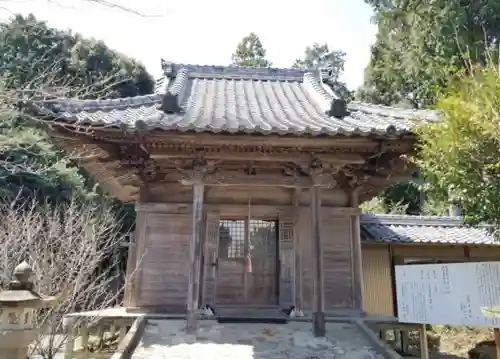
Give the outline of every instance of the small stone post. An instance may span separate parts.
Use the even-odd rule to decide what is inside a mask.
[[[33,272],[31,267],[25,262],[21,262],[15,269],[13,274],[14,278],[10,283],[7,290],[0,292],[0,358],[5,359],[27,359],[29,346],[37,337],[39,329],[35,327],[36,323],[36,310],[49,307],[57,299],[54,297],[43,297],[36,293],[33,288],[33,284],[30,279]]]

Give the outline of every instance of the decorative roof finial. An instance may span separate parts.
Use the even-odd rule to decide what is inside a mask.
[[[178,99],[178,95],[174,94],[169,91],[168,91],[162,96],[161,109],[162,111],[168,114],[181,113],[182,109],[179,105]]]
[[[172,77],[174,74],[174,67],[172,62],[169,62],[161,58],[161,67],[163,71],[165,76],[170,77]]]
[[[347,109],[347,102],[344,100],[336,98],[332,101],[330,110],[328,111],[328,115],[334,117],[338,119],[341,119],[349,115],[349,111]]]
[[[326,67],[321,67],[318,69],[318,73],[320,81],[320,82],[325,83],[326,83],[330,80],[332,75],[332,71],[330,68]]]

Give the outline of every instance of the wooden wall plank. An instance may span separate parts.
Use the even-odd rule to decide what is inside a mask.
[[[364,306],[367,313],[373,315],[394,316],[394,303],[392,290],[391,263],[389,249],[389,245],[379,245],[377,246],[363,246],[363,260]]]
[[[142,278],[140,291],[141,295],[137,305],[142,306],[184,308],[186,311],[186,298],[188,286],[189,262],[189,246],[192,233],[192,216],[180,214],[148,213],[144,213],[145,217],[144,226],[146,231],[142,264]]]
[[[352,238],[351,237],[351,220],[350,216],[336,216],[329,213],[327,209],[323,208],[322,223],[324,269],[325,293],[325,310],[330,310],[352,308],[354,307],[353,278]]]
[[[470,255],[469,253],[470,259],[471,260],[475,260],[475,261],[479,260],[490,261],[500,261],[500,246],[491,246],[489,247],[472,247],[469,249]]]
[[[141,278],[145,282],[138,291],[141,297],[137,302],[138,305],[150,306],[181,305],[185,308],[186,303],[189,244],[192,233],[192,204],[140,203],[137,208],[138,216],[145,216],[147,223],[142,229],[146,254],[142,261],[143,267]],[[280,270],[280,306],[298,305],[301,310],[312,310],[313,281],[312,272],[314,261],[311,246],[311,218],[309,205],[296,206],[290,205],[277,206],[269,205],[254,205],[251,212],[256,216],[268,216],[269,219],[281,217],[282,221],[279,226],[281,250],[280,256],[282,268]],[[347,207],[321,207],[321,234],[324,238],[323,247],[325,294],[325,309],[352,308],[352,277],[350,217],[357,210]],[[212,270],[205,242],[204,252],[203,292],[200,296],[204,300],[203,304],[214,301],[213,279],[208,275]],[[248,213],[248,205],[225,205],[221,204],[204,206],[208,212],[223,210],[226,219],[239,215],[245,217]],[[235,277],[218,279],[228,286],[242,284],[244,264],[238,263],[225,263],[235,267]],[[227,299],[227,303],[238,302],[240,293],[243,301],[243,286],[239,285]],[[205,233],[218,231],[216,218],[212,217],[213,228],[209,229],[210,224],[207,216]],[[224,264],[219,259],[219,272]],[[174,274],[174,268],[179,272]],[[138,241],[138,254],[140,245]],[[241,293],[237,290],[240,286]]]

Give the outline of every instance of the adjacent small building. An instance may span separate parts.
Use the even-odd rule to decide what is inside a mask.
[[[500,261],[500,243],[494,235],[494,228],[487,226],[471,227],[466,225],[461,217],[386,215],[378,215],[366,214],[361,216],[361,231],[364,297],[364,308],[367,313],[374,316],[388,319],[397,317],[397,302],[395,292],[395,283],[394,266],[430,263],[450,263],[476,261]]]
[[[84,151],[82,164],[111,194],[122,200],[136,203],[137,219],[136,243],[131,248],[128,269],[129,278],[125,306],[143,310],[187,313],[188,328],[196,327],[196,309],[208,304],[216,308],[286,308],[295,306],[313,317],[315,334],[323,335],[325,315],[341,312],[357,314],[380,307],[372,301],[372,290],[382,290],[390,281],[390,265],[395,253],[412,253],[413,244],[396,244],[371,234],[370,240],[361,241],[376,225],[366,222],[360,227],[360,203],[371,198],[395,181],[413,172],[405,156],[413,151],[416,139],[413,126],[438,120],[435,112],[408,110],[356,102],[346,103],[324,84],[328,72],[313,70],[186,65],[162,62],[164,76],[159,92],[150,95],[108,100],[53,100],[34,104],[39,115],[51,125],[53,139],[69,151]],[[373,277],[384,282],[380,287],[373,288]]]

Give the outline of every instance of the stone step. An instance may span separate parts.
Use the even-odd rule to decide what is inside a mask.
[[[149,320],[142,339],[134,353],[132,359],[243,359],[333,358],[352,359],[390,359],[376,349],[354,323],[327,322],[327,336],[323,338],[316,338],[312,335],[310,323],[298,322],[290,322],[286,325],[266,324],[251,324],[219,323],[209,320],[200,321],[197,335],[185,333],[185,320]]]
[[[286,324],[288,321],[288,316],[279,308],[274,307],[268,308],[227,308],[224,307],[216,309],[216,318],[219,323],[258,323],[281,324]]]

